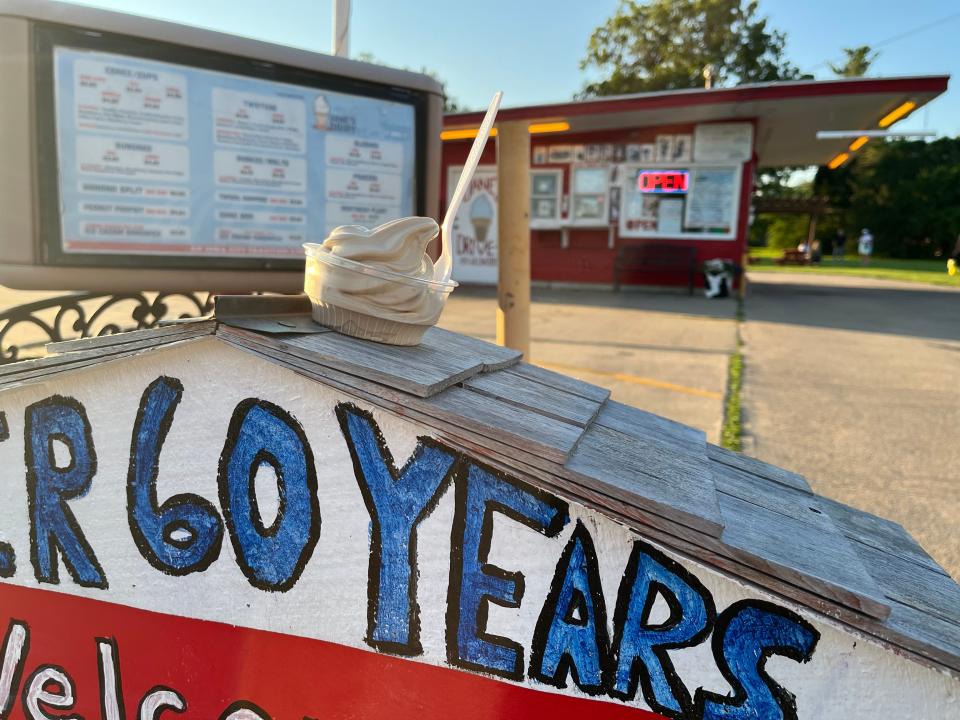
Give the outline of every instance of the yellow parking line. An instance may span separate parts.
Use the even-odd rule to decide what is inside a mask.
[[[685,394],[712,399],[722,399],[722,393],[683,385],[626,373],[600,370],[557,363],[541,362],[536,362],[539,366],[566,372],[577,372],[612,378],[627,383],[669,390]]]

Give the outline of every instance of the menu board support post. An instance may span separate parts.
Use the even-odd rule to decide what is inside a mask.
[[[497,328],[497,343],[520,351],[529,357],[530,331],[530,233],[529,222],[530,200],[530,141],[526,122],[505,122],[498,125],[497,149],[498,195],[499,202],[498,223],[499,257]]]

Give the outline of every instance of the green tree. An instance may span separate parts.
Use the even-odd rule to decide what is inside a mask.
[[[900,140],[868,144],[854,161],[834,172],[821,167],[814,182],[816,194],[827,194],[831,199],[831,205],[842,212],[848,229],[855,236],[862,227],[868,227],[875,236],[876,251],[880,254],[904,258],[939,257],[950,252],[960,231],[960,138],[942,138],[932,142]]]
[[[837,75],[841,77],[860,77],[865,75],[869,68],[879,55],[879,51],[872,51],[869,45],[864,45],[853,48],[844,48],[845,59],[842,65],[829,64],[830,69]]]
[[[605,77],[587,85],[581,93],[583,97],[672,89],[704,87],[704,67],[712,65],[714,85],[740,84],[807,77],[785,58],[785,34],[769,27],[767,18],[758,17],[757,0],[651,0],[647,2],[623,0],[615,14],[593,32],[581,68],[597,70]]]
[[[779,214],[772,215],[766,230],[767,247],[781,249],[796,248],[807,239],[809,224],[809,216],[797,214]]]

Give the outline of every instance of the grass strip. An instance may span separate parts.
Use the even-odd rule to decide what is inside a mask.
[[[819,265],[800,266],[796,265],[778,266],[775,261],[784,251],[767,248],[749,248],[748,254],[756,260],[746,268],[752,273],[793,273],[857,277],[908,282],[948,287],[960,287],[960,276],[951,276],[947,274],[946,260],[909,260],[875,257],[869,265],[862,265],[858,258],[851,255],[837,261],[831,256],[825,256]]]
[[[721,433],[721,444],[724,448],[738,452],[742,451],[742,419],[741,396],[744,361],[742,350],[743,345],[741,333],[741,325],[745,318],[743,294],[737,298],[736,325],[736,349],[730,356],[728,363],[728,375]]]
[[[721,435],[721,443],[724,448],[738,452],[742,450],[742,420],[741,397],[743,366],[743,356],[739,347],[730,357],[728,367],[727,391],[724,408],[724,417]]]

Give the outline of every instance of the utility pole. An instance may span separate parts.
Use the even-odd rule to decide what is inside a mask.
[[[713,85],[715,74],[716,76],[716,68],[713,64],[709,64],[704,67],[702,72],[705,84],[704,87],[707,89],[711,89]]]
[[[349,29],[351,5],[350,0],[332,0],[333,10],[332,45],[332,50],[334,55],[340,57],[349,57]]]

